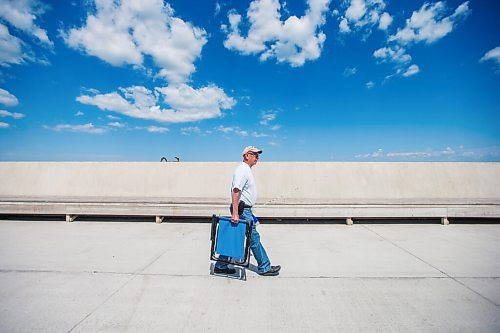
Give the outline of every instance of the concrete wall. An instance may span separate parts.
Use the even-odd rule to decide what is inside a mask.
[[[127,163],[116,162],[21,163],[8,163],[0,163],[0,196],[51,197],[100,197],[104,200],[119,198],[126,200],[135,199],[154,200],[167,200],[182,198],[214,198],[221,199],[228,196],[232,172],[237,163],[166,163],[157,162],[151,163],[133,162]]]
[[[261,162],[253,168],[259,191],[257,207],[262,215],[271,216],[312,217],[361,216],[444,216],[454,209],[456,214],[466,216],[468,211],[475,216],[500,216],[500,163],[339,163],[317,162]],[[178,163],[106,162],[50,163],[44,162],[5,162],[0,165],[0,213],[12,212],[12,204],[16,204],[14,212],[21,212],[19,202],[30,202],[38,205],[38,209],[43,211],[39,203],[66,203],[79,204],[77,211],[92,211],[90,204],[97,205],[104,209],[103,203],[136,203],[135,213],[140,214],[164,207],[162,212],[174,215],[207,215],[211,212],[226,212],[229,201],[230,182],[233,171],[239,162],[182,162]],[[116,206],[112,213],[119,212],[125,206]]]

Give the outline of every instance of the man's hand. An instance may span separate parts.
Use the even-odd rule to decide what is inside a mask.
[[[231,222],[236,224],[239,223],[239,216],[237,212],[235,214],[234,211],[231,218]]]

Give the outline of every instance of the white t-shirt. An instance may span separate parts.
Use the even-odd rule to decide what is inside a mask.
[[[241,192],[240,193],[240,200],[245,202],[246,205],[252,206],[255,204],[257,197],[257,190],[255,181],[250,167],[247,163],[242,162],[236,169],[233,175],[231,190],[231,196],[234,188],[238,188]]]

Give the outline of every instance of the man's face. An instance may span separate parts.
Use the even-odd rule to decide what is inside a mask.
[[[259,154],[254,152],[250,152],[246,154],[246,157],[249,165],[252,166],[256,164],[259,158]]]

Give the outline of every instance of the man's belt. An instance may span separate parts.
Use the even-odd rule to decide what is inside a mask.
[[[243,212],[244,208],[252,208],[252,206],[248,205],[243,201],[240,201],[238,205],[238,213],[240,216]]]

